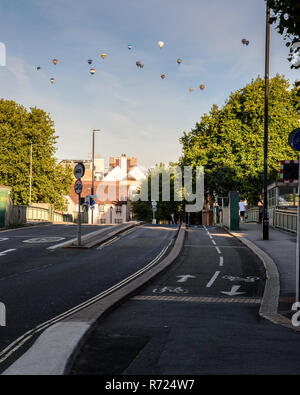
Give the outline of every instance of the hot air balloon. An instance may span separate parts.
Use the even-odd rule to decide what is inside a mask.
[[[128,48],[130,51],[133,47],[133,45],[129,44],[128,43]]]
[[[93,68],[90,69],[90,74],[93,75],[95,74],[96,70]]]
[[[136,65],[137,67],[141,67],[141,61],[136,61]]]
[[[58,61],[57,59],[53,59],[53,61],[52,61],[54,65],[57,65]]]
[[[159,41],[158,44],[158,45],[161,49],[162,47],[163,49],[164,43],[163,41]]]
[[[182,59],[178,58],[180,59],[177,59],[177,63],[180,64],[182,63]]]
[[[55,80],[54,78],[50,78],[50,82],[53,84]]]
[[[165,79],[166,75],[164,74],[162,74],[161,77],[161,79]]]
[[[192,88],[191,86],[189,89],[190,92],[193,92],[194,90],[193,86]]]
[[[248,46],[250,42],[249,41],[248,39],[246,42],[246,46]]]
[[[37,70],[40,70],[42,68],[39,66],[38,65]]]
[[[140,64],[140,68],[144,68],[144,64]]]
[[[104,60],[107,56],[107,54],[103,52],[101,55],[102,59]]]
[[[245,45],[247,41],[245,38],[241,40],[242,44]]]
[[[205,85],[203,84],[202,85],[201,83],[200,88],[202,91],[205,89]]]
[[[91,59],[90,60],[89,58],[88,63],[90,66],[93,62],[93,60]]]

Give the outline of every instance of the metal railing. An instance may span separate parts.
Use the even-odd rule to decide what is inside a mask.
[[[246,222],[259,222],[259,207],[253,207],[246,210]]]
[[[269,225],[275,227],[292,232],[297,232],[297,211],[294,209],[270,208],[269,211]],[[259,212],[259,207],[253,207],[246,210],[246,217],[247,215],[246,221],[247,223],[251,222],[255,222],[260,223]]]
[[[12,226],[25,224],[29,222],[57,222],[61,223],[68,222],[74,222],[73,215],[69,214],[63,214],[54,210],[50,208],[45,208],[30,206],[11,206],[7,213],[8,217],[8,225]]]
[[[286,230],[293,232],[297,232],[297,211],[293,210],[289,210],[275,209],[275,211],[273,221],[273,226]]]

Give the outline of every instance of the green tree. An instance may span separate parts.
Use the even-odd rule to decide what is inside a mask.
[[[171,221],[171,214],[174,214],[175,220],[180,221],[181,218],[183,218],[183,202],[179,202],[174,200],[174,175],[170,169],[176,164],[170,164],[170,168],[166,167],[163,163],[158,166],[158,164],[153,171],[148,173],[147,179],[142,183],[141,188],[148,188],[148,201],[142,201],[140,200],[131,202],[133,211],[137,219],[148,222],[152,220],[153,215],[152,211],[151,196],[151,176],[156,174],[160,174],[159,177],[160,181],[159,190],[159,198],[157,202],[157,212],[155,213],[155,217],[158,221],[163,220]],[[162,195],[162,175],[163,173],[170,176],[170,201],[164,201]]]
[[[238,190],[245,199],[251,204],[257,204],[261,196],[263,173],[263,147],[264,125],[264,80],[259,77],[243,88],[232,93],[221,109],[214,104],[209,114],[205,114],[192,130],[188,133],[184,133],[182,140],[183,150],[183,155],[180,161],[182,165],[196,166],[202,165],[205,169],[205,182],[206,192],[212,196],[216,193],[220,195],[227,195],[230,190]],[[288,137],[290,132],[299,126],[300,110],[299,104],[300,100],[296,93],[295,85],[289,90],[289,82],[283,77],[278,75],[270,80],[269,121],[269,159],[268,163],[269,175],[269,183],[279,178],[280,160],[291,159],[296,159],[297,155],[288,144]]]
[[[293,43],[300,42],[300,2],[296,0],[265,0],[273,13],[272,17],[270,19],[270,23],[277,23],[277,30],[284,38],[288,47],[292,46]],[[291,68],[295,67],[292,64]],[[299,68],[300,66],[298,66],[295,68]],[[291,60],[291,57],[288,59]]]
[[[33,179],[32,180],[32,202],[43,202],[53,204],[56,209],[64,210],[66,201],[62,196],[68,194],[72,181],[72,173],[70,168],[65,169],[61,166],[57,165],[54,156],[56,150],[55,146],[57,138],[55,135],[54,124],[49,115],[42,110],[37,108],[31,108],[29,112],[22,106],[12,101],[1,99],[0,104],[0,184],[12,187],[12,199],[14,204],[27,205],[29,202],[30,147],[32,142],[33,153],[32,158]]]

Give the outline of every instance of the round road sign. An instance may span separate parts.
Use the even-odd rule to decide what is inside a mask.
[[[288,141],[290,146],[295,150],[298,151],[300,151],[300,128],[297,128],[290,133]]]
[[[81,194],[83,188],[81,180],[77,180],[75,183],[74,188],[76,194]]]
[[[85,172],[85,166],[81,163],[79,163],[75,166],[74,171],[74,175],[77,180],[81,179],[84,176]]]

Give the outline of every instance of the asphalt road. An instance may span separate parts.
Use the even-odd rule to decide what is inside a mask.
[[[76,375],[88,374],[101,375],[186,375],[221,374],[300,374],[300,334],[265,320],[258,315],[259,308],[264,286],[264,271],[259,260],[245,247],[239,241],[220,229],[212,227],[190,227],[182,254],[168,271],[153,280],[139,293],[114,310],[107,318],[99,323],[97,328],[90,336],[73,366],[71,374]]]
[[[91,298],[114,285],[143,267],[157,256],[171,241],[176,234],[176,227],[161,227],[141,226],[130,231],[104,246],[87,250],[71,249],[58,249],[52,250],[46,249],[53,244],[48,237],[73,238],[75,228],[61,225],[48,226],[1,233],[0,238],[7,240],[1,240],[0,259],[0,302],[5,303],[7,312],[7,327],[0,327],[0,360],[6,357],[1,352],[14,341],[26,332]],[[0,364],[0,372],[11,364],[25,350],[21,349]],[[43,238],[43,243],[30,239]],[[11,249],[16,249],[5,253],[1,256],[1,251],[7,251]],[[96,230],[90,227],[83,232]]]

